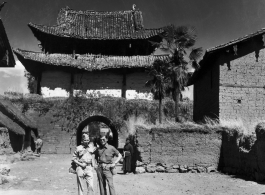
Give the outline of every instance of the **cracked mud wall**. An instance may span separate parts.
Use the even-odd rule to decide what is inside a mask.
[[[222,134],[218,131],[205,131],[174,128],[154,128],[150,130],[139,128],[137,130],[137,137],[140,147],[141,156],[144,163],[157,163],[159,162],[169,164],[194,165],[202,164],[206,166],[218,166],[221,148],[222,138]]]
[[[239,131],[224,131],[223,133],[222,148],[221,153],[220,164],[219,169],[225,173],[231,174],[244,175],[249,177],[258,181],[265,181],[265,129],[257,130],[256,128],[256,134],[248,135],[244,135],[237,132]]]

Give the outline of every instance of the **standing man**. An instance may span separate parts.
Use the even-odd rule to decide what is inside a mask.
[[[38,134],[37,139],[35,142],[36,149],[36,153],[40,156],[41,153],[41,149],[43,145],[43,141],[41,140],[39,135]]]
[[[116,195],[113,182],[114,169],[116,165],[120,160],[122,157],[121,155],[116,148],[112,146],[107,143],[108,141],[109,135],[108,133],[105,135],[101,135],[100,138],[100,145],[96,152],[96,158],[98,162],[97,174],[99,182],[100,192],[101,195],[107,195],[106,184],[106,180],[108,183],[110,195]],[[113,160],[114,156],[117,156],[116,160]]]
[[[95,151],[95,147],[94,146],[89,143],[91,143],[88,135],[83,133],[82,138],[82,144],[78,146],[75,152],[74,152],[72,161],[76,164],[77,186],[78,184],[78,195],[83,195],[84,191],[83,181],[85,180],[87,185],[88,193],[89,194],[94,194],[93,177],[93,168],[91,167],[95,166],[94,157],[93,152]]]

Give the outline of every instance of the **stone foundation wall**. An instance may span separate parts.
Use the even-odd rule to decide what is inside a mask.
[[[137,137],[140,147],[141,156],[144,163],[159,163],[174,164],[187,165],[189,166],[203,164],[207,166],[217,166],[219,162],[221,147],[222,140],[221,133],[216,131],[209,131],[209,132],[197,130],[173,129],[165,129],[155,128],[150,130],[138,128],[137,131]]]

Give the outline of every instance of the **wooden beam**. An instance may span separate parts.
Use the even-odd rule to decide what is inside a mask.
[[[71,73],[70,87],[70,97],[73,97],[74,85],[74,73]]]
[[[73,50],[72,57],[75,58],[76,50],[76,44],[74,40],[73,41]]]
[[[122,98],[126,98],[126,89],[127,91],[126,82],[126,73],[123,73],[123,77],[122,86],[121,96]]]
[[[41,82],[42,76],[42,72],[40,72],[37,78],[37,94],[41,95]]]
[[[234,84],[224,83],[220,83],[220,86],[224,87],[228,87],[241,88],[261,88],[265,89],[265,86],[257,85],[246,85]]]

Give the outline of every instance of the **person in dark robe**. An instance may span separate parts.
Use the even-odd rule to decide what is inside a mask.
[[[133,143],[135,144],[132,144],[133,148],[132,163],[131,165],[132,169],[131,167],[132,170],[131,170],[135,175],[136,173],[137,160],[139,159],[139,148],[138,141],[136,139],[135,137]]]
[[[131,167],[132,169],[132,162],[133,152],[133,148],[131,144],[130,145],[130,140],[129,138],[126,139],[126,143],[124,147],[124,154],[123,167],[123,171],[125,175],[128,171],[129,174],[132,170]]]

